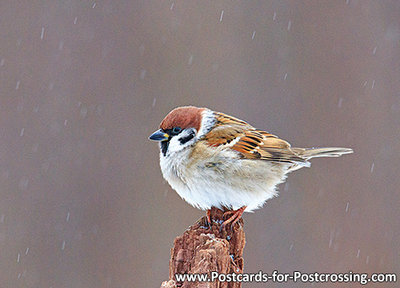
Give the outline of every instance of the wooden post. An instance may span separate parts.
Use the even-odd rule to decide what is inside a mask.
[[[188,288],[196,287],[219,288],[237,288],[241,287],[241,282],[221,282],[217,281],[209,282],[191,282],[187,281],[181,282],[176,281],[175,274],[187,274],[207,273],[210,277],[213,270],[219,273],[229,274],[234,273],[238,274],[243,272],[243,252],[245,244],[245,234],[243,228],[243,219],[240,219],[232,228],[229,224],[221,230],[221,223],[232,215],[223,215],[224,211],[212,207],[211,214],[212,223],[211,227],[206,227],[206,217],[201,218],[198,222],[191,226],[182,235],[175,238],[174,246],[171,250],[171,256],[169,266],[169,281],[164,281],[161,286],[163,288],[173,288],[177,287]]]

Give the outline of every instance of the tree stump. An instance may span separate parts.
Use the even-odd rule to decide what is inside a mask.
[[[197,281],[191,282],[186,280],[182,282],[176,279],[176,274],[208,274],[211,280],[211,272],[215,271],[220,274],[243,273],[243,252],[245,244],[245,234],[243,228],[243,219],[240,219],[233,227],[229,224],[221,229],[221,223],[231,215],[223,215],[224,211],[216,208],[212,208],[211,213],[212,222],[211,227],[207,226],[207,221],[205,216],[187,230],[182,235],[175,238],[174,246],[171,250],[171,256],[169,266],[169,281],[164,281],[161,286],[163,288],[173,288],[177,287],[188,288],[196,287],[219,288],[236,288],[241,287],[241,282],[221,282],[217,280],[213,281]]]

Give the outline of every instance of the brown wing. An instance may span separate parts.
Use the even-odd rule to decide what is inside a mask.
[[[216,118],[216,122],[213,129],[208,133],[204,139],[209,145],[214,147],[222,145],[231,144],[232,141],[237,141],[240,137],[244,136],[244,132],[249,129],[254,129],[252,126],[241,120],[231,116],[218,112],[213,112]]]
[[[287,141],[280,139],[276,136],[267,132],[258,130],[254,130],[250,131],[246,131],[244,136],[240,138],[240,140],[231,148],[241,153],[245,158],[254,159],[259,159],[263,160],[276,162],[297,163],[306,163],[307,161],[303,158],[298,155],[291,149],[290,145]]]
[[[290,148],[290,144],[284,140],[280,139],[276,136],[267,132],[256,129],[247,123],[241,120],[222,113],[215,112],[217,122],[214,129],[210,131],[205,139],[210,146],[216,146],[225,145],[229,148],[239,152],[243,158],[250,159],[257,159],[276,162],[281,162],[301,164],[307,164],[308,162],[297,154]]]

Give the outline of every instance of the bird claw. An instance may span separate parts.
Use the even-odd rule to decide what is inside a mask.
[[[207,210],[205,222],[206,222],[206,227],[207,225],[208,229],[211,229],[212,225],[211,214],[211,210],[209,210],[211,209]]]
[[[220,233],[224,227],[228,224],[230,224],[230,228],[232,233],[234,232],[234,226],[237,222],[239,225],[239,227],[241,227],[239,221],[243,213],[246,208],[246,206],[244,206],[240,208],[240,209],[232,211],[232,210],[227,211],[224,213],[224,217],[227,214],[234,214],[231,216],[221,224],[220,229]]]
[[[205,227],[207,230],[211,230],[212,224],[213,223],[209,222],[206,218],[205,223]]]

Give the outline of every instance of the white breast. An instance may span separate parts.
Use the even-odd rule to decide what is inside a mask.
[[[285,164],[277,164],[260,160],[256,160],[240,159],[235,151],[215,148],[211,153],[206,153],[202,152],[201,157],[193,157],[191,147],[177,153],[171,154],[166,157],[160,154],[160,165],[164,177],[175,191],[185,200],[190,204],[200,209],[204,210],[209,209],[213,206],[220,208],[225,207],[233,209],[238,209],[243,206],[248,206],[245,211],[249,212],[260,207],[269,199],[277,195],[276,186],[284,181],[287,168]]]

